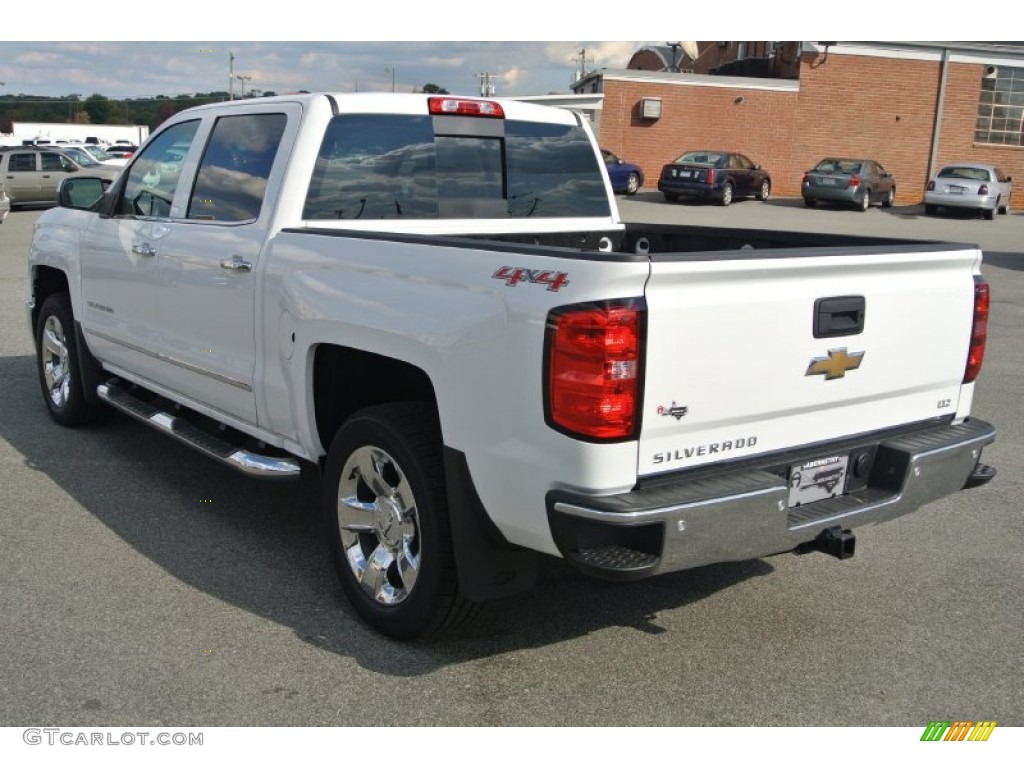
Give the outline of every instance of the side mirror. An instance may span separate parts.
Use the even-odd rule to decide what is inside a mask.
[[[83,210],[90,210],[95,203],[101,199],[110,181],[97,177],[68,177],[62,180],[58,188],[58,202],[61,207]]]
[[[1008,183],[1013,181],[1013,177],[1007,175],[1006,180]]]

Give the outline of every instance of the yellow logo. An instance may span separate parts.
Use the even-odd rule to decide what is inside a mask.
[[[807,370],[805,376],[824,375],[826,381],[844,377],[847,371],[858,369],[865,354],[864,352],[848,354],[846,348],[829,350],[827,357],[813,358]]]

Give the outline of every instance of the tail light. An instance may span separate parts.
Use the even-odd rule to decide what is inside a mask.
[[[805,184],[809,183],[810,179],[810,177],[809,172],[804,172],[802,179],[802,183]]]
[[[706,175],[706,181],[709,185],[713,185],[715,180],[715,173],[714,169],[708,169]]]
[[[635,438],[639,431],[643,339],[646,313],[642,298],[620,302],[580,305],[554,310],[548,316],[545,344],[545,416],[548,424],[562,433],[592,441],[621,441]]]
[[[853,174],[849,182],[849,187],[855,188],[860,186],[860,180],[858,174]]]
[[[979,186],[978,193],[980,195],[987,195],[989,192],[987,185],[983,184]]]
[[[963,383],[971,383],[976,379],[980,372],[983,362],[986,344],[990,299],[990,292],[989,285],[985,279],[979,275],[974,275],[975,284],[973,322],[967,363]]]
[[[933,180],[932,180],[928,182],[926,189],[928,191],[934,191],[936,187],[935,181]]]
[[[497,102],[493,101],[448,97],[432,97],[428,99],[429,114],[444,115],[463,115],[498,118],[504,118],[503,107]]]

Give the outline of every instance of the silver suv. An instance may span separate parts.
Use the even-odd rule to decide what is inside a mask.
[[[120,168],[95,165],[84,168],[57,147],[26,147],[7,147],[0,149],[0,176],[12,206],[19,205],[57,202],[57,190],[61,181],[68,176],[77,175],[97,176],[112,180],[118,175]]]

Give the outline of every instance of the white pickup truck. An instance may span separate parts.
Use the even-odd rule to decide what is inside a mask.
[[[841,558],[854,554],[853,526],[888,520],[995,474],[979,460],[995,429],[968,415],[985,345],[988,297],[977,246],[621,223],[598,145],[576,114],[514,101],[384,94],[306,94],[209,105],[181,112],[162,125],[109,188],[99,179],[69,178],[61,188],[61,206],[40,216],[29,257],[28,319],[36,344],[43,397],[54,420],[72,427],[115,407],[251,476],[293,478],[307,461],[323,473],[325,526],[342,586],[361,618],[388,636],[407,639],[452,626],[485,601],[531,587],[539,553],[562,557],[592,575],[621,580],[792,551],[822,550]]]

